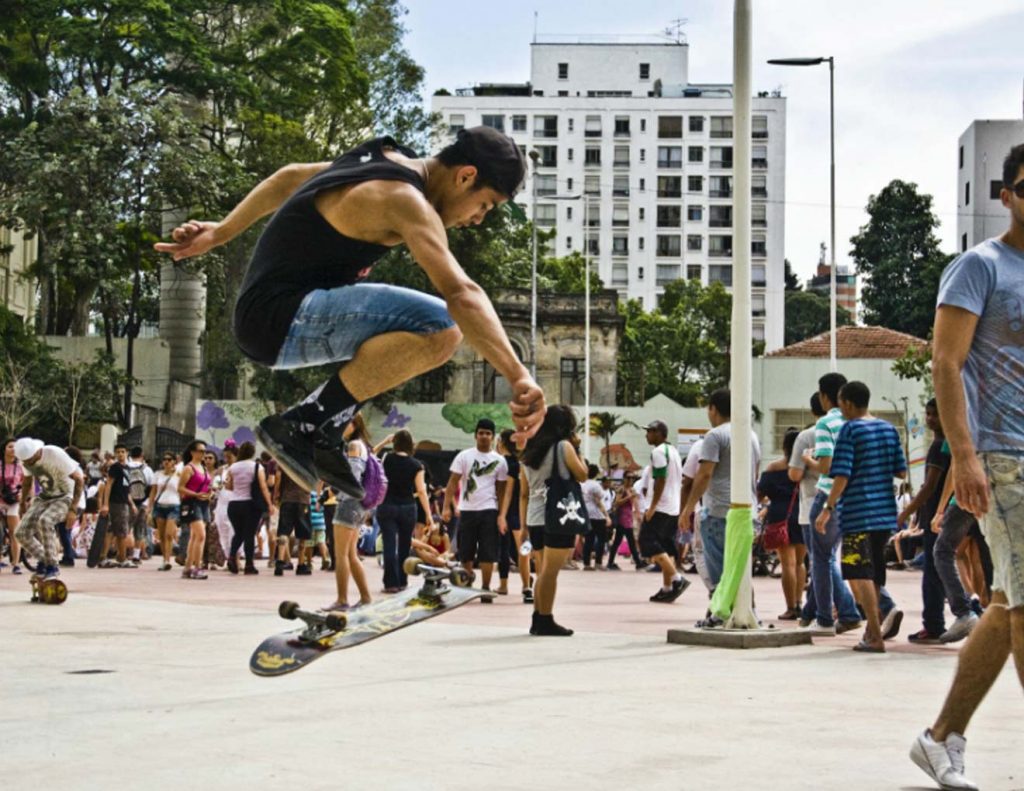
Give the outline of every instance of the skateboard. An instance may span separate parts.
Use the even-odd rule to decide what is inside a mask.
[[[95,568],[103,559],[101,556],[105,541],[109,520],[108,516],[98,516],[96,522],[95,528],[88,552],[86,564],[88,568]]]
[[[252,654],[249,666],[254,675],[277,676],[293,672],[332,651],[353,647],[423,620],[431,618],[479,598],[494,598],[494,593],[470,587],[474,576],[460,567],[437,567],[425,564],[417,558],[407,558],[403,567],[407,575],[421,576],[424,584],[417,590],[410,589],[345,613],[310,612],[302,609],[294,602],[282,602],[278,612],[284,619],[304,621],[305,627],[273,636],[263,641]]]
[[[64,582],[59,579],[42,579],[34,574],[30,579],[32,594],[30,601],[35,603],[56,604],[61,604],[67,599],[68,591]]]

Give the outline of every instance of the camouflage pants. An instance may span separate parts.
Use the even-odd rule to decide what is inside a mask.
[[[60,544],[57,533],[57,526],[65,520],[71,504],[71,497],[48,499],[38,497],[33,500],[14,534],[28,555],[48,566],[57,566],[60,552]]]

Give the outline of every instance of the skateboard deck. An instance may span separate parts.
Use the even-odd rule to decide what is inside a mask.
[[[88,551],[86,565],[90,568],[95,568],[103,559],[101,556],[103,547],[105,543],[106,534],[109,520],[107,516],[99,516],[97,518],[91,543]]]
[[[68,591],[64,582],[59,579],[53,579],[43,580],[33,575],[30,579],[32,594],[30,601],[35,603],[56,604],[61,604],[67,599]]]
[[[353,647],[459,607],[475,599],[494,598],[494,593],[469,587],[473,577],[461,568],[440,568],[427,565],[411,557],[405,564],[406,573],[422,576],[425,583],[418,589],[410,589],[345,613],[306,612],[293,602],[282,602],[278,610],[283,618],[303,620],[307,626],[267,638],[253,652],[249,666],[254,675],[277,676],[293,672],[330,652]]]

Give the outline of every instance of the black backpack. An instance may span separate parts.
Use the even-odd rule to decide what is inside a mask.
[[[259,479],[259,474],[261,467],[260,462],[256,460],[252,480],[250,486],[250,498],[253,504],[259,512],[266,512],[268,509],[268,504],[265,500]]]
[[[569,472],[564,462],[564,453],[561,440],[553,449],[554,455],[551,477],[547,481],[547,490],[545,506],[545,532],[555,534],[584,534],[590,531],[590,523],[584,503],[581,485]],[[565,477],[561,477],[564,470]]]

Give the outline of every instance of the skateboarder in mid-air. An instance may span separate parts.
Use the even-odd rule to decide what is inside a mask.
[[[313,489],[321,478],[353,497],[362,497],[362,488],[341,451],[345,427],[365,401],[449,360],[463,336],[511,384],[513,399],[510,405],[519,441],[535,433],[546,411],[543,393],[517,357],[485,292],[465,274],[448,247],[446,229],[481,223],[490,210],[512,198],[526,175],[522,154],[510,138],[488,127],[460,130],[455,141],[433,157],[421,158],[389,137],[369,140],[331,162],[287,165],[259,184],[220,222],[190,221],[172,230],[172,242],[154,246],[178,260],[203,253],[236,237],[261,217],[276,211],[259,239],[244,278],[234,312],[234,333],[241,350],[254,360],[278,370],[341,363],[340,369],[302,402],[261,422],[256,433],[260,441],[304,488]],[[359,282],[390,248],[404,243],[442,298],[395,286]]]
[[[26,552],[38,563],[36,576],[44,580],[55,579],[59,576],[58,556],[59,544],[57,525],[64,519],[70,529],[76,517],[76,506],[83,491],[84,477],[80,466],[61,448],[44,444],[41,440],[24,437],[15,442],[15,454],[25,467],[24,488],[30,492],[34,491],[32,478],[39,484],[40,490],[29,506],[17,529],[17,538]]]

